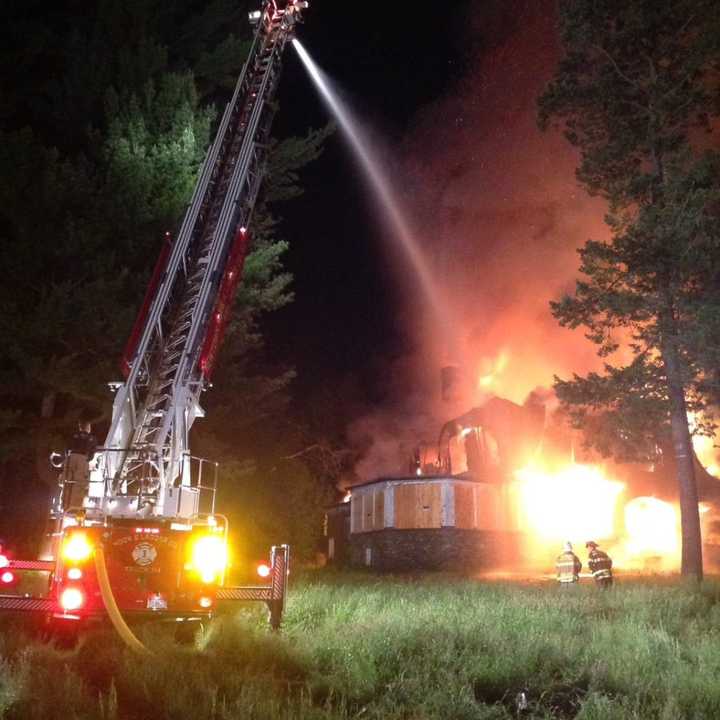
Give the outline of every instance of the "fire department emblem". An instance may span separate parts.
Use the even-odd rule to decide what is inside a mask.
[[[142,566],[147,566],[153,563],[157,556],[157,549],[151,544],[146,542],[142,542],[137,544],[132,551],[132,557],[136,564]]]

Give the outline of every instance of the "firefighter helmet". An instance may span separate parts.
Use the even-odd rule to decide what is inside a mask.
[[[598,546],[598,544],[594,541],[590,540],[585,543],[585,547],[588,548],[597,548]]]

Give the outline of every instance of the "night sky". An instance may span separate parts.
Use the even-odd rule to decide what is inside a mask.
[[[364,476],[387,472],[419,438],[433,438],[440,424],[495,394],[522,403],[531,391],[550,388],[554,374],[564,377],[596,367],[594,348],[581,334],[560,328],[550,314],[549,301],[572,289],[578,266],[577,250],[589,237],[604,238],[603,206],[578,187],[574,173],[579,158],[558,131],[539,132],[536,121],[536,99],[550,79],[559,55],[553,0],[474,0],[443,4],[441,13],[393,2],[374,13],[370,6],[315,0],[298,35],[315,62],[333,79],[377,146],[444,298],[453,325],[446,333],[426,309],[412,273],[386,230],[340,132],[329,141],[324,156],[303,173],[305,196],[283,207],[283,234],[292,242],[287,264],[295,276],[296,302],[267,320],[269,355],[298,367],[295,395],[299,407],[311,402],[321,385],[353,386],[346,419],[351,442],[361,446],[369,436],[382,447],[380,460],[369,457]],[[281,83],[276,132],[281,136],[324,124],[329,117],[294,51],[289,50]],[[460,366],[467,388],[455,408],[440,403],[439,374],[445,363]],[[491,386],[479,389],[478,378],[501,368]],[[385,447],[388,436],[396,438],[393,448]]]
[[[305,196],[283,208],[283,235],[292,243],[287,262],[295,276],[296,302],[269,320],[271,354],[296,363],[300,374],[297,384],[299,393],[317,386],[319,367],[327,377],[341,378],[351,373],[362,382],[370,396],[383,393],[383,370],[388,358],[405,353],[412,342],[399,319],[402,305],[395,272],[390,268],[379,222],[355,165],[339,133],[329,140],[323,157],[302,174]],[[314,0],[297,35],[318,64],[336,82],[353,109],[358,110],[362,121],[390,145],[401,146],[419,109],[448,91],[462,71],[470,49],[464,22],[469,2],[443,3],[443,13],[420,11],[401,3],[363,5]],[[308,127],[320,127],[330,119],[295,52],[288,47],[280,87],[280,107],[275,126],[276,134],[304,133]]]
[[[548,302],[572,286],[578,263],[575,249],[602,230],[602,210],[578,189],[573,175],[577,160],[567,142],[556,133],[541,134],[536,127],[535,100],[550,77],[558,55],[553,0],[458,0],[441,4],[363,3],[311,0],[298,36],[315,61],[334,81],[383,160],[447,306],[454,327],[439,329],[425,306],[412,271],[387,229],[348,147],[339,132],[328,140],[323,156],[300,173],[304,195],[275,209],[282,222],[280,235],[291,242],[285,262],[294,279],[295,302],[263,319],[268,370],[295,366],[299,372],[293,391],[298,410],[309,406],[323,387],[343,401],[346,427],[379,411],[397,420],[429,414],[428,429],[483,400],[469,392],[462,408],[438,408],[440,367],[450,362],[461,367],[471,386],[504,358],[505,375],[489,390],[520,403],[534,387],[550,385],[553,375],[588,370],[593,349],[583,338],[571,340],[550,315]],[[274,134],[280,139],[325,126],[331,118],[293,48],[286,48]],[[403,421],[417,441],[418,428]]]

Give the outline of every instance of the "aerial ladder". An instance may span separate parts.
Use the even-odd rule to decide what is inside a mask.
[[[219,601],[260,600],[269,604],[271,625],[278,627],[284,605],[290,548],[282,546],[272,548],[266,586],[226,587],[228,520],[216,511],[217,464],[192,455],[188,436],[195,419],[204,415],[199,400],[210,381],[248,250],[253,210],[263,176],[283,53],[308,3],[300,0],[264,0],[261,10],[249,14],[255,30],[251,49],[203,164],[180,229],[173,241],[167,234],[143,303],[122,356],[123,382],[109,384],[115,392],[110,430],[92,465],[88,496],[80,507],[67,507],[68,488],[61,487],[50,514],[51,522],[44,554],[36,561],[13,560],[0,551],[0,609],[42,612],[55,620],[80,620],[108,614],[123,635],[126,617],[151,615],[183,621],[211,616]],[[24,572],[46,573],[48,586],[41,592],[24,590]]]

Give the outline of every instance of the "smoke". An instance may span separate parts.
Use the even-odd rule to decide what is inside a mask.
[[[360,452],[361,458],[354,468],[355,474],[362,481],[384,476],[408,475],[411,457],[420,442],[432,443],[437,440],[443,413],[438,411],[436,399],[440,394],[440,381],[439,372],[432,373],[435,368],[425,369],[416,355],[408,355],[387,363],[385,373],[388,395],[381,407],[360,417],[349,426],[347,434],[350,444]]]
[[[589,237],[606,238],[603,202],[589,197],[575,182],[578,155],[556,129],[541,134],[536,125],[536,99],[550,79],[559,56],[553,2],[542,0],[478,2],[470,7],[466,31],[476,46],[464,77],[458,79],[445,96],[419,112],[402,148],[407,206],[422,234],[420,238],[454,322],[451,328],[438,328],[435,314],[422,312],[412,278],[406,272],[407,300],[405,315],[416,340],[416,351],[407,367],[413,390],[379,412],[354,424],[352,436],[374,433],[376,441],[357,470],[363,479],[388,471],[393,431],[423,423],[426,435],[442,423],[494,394],[521,403],[535,387],[551,387],[554,374],[564,377],[596,367],[595,348],[581,334],[560,327],[550,313],[549,302],[573,288],[578,266],[577,250]],[[463,396],[455,407],[439,403],[439,369],[448,363],[458,365],[465,380]],[[399,459],[408,441],[404,438],[394,446]]]
[[[562,329],[550,314],[549,301],[572,289],[578,266],[576,250],[589,237],[606,237],[602,202],[590,198],[576,183],[574,173],[579,156],[557,130],[541,134],[536,125],[536,100],[551,76],[559,55],[551,1],[517,1],[506,3],[477,3],[470,15],[471,31],[482,39],[468,72],[451,94],[420,112],[404,150],[416,185],[427,188],[433,199],[425,204],[425,227],[431,222],[435,229],[426,245],[456,318],[454,348],[425,347],[441,363],[445,357],[475,376],[503,350],[508,358],[492,390],[519,403],[536,385],[550,386],[553,376],[584,371],[594,363],[594,348],[581,334]],[[420,336],[426,338],[433,335],[424,318]]]

